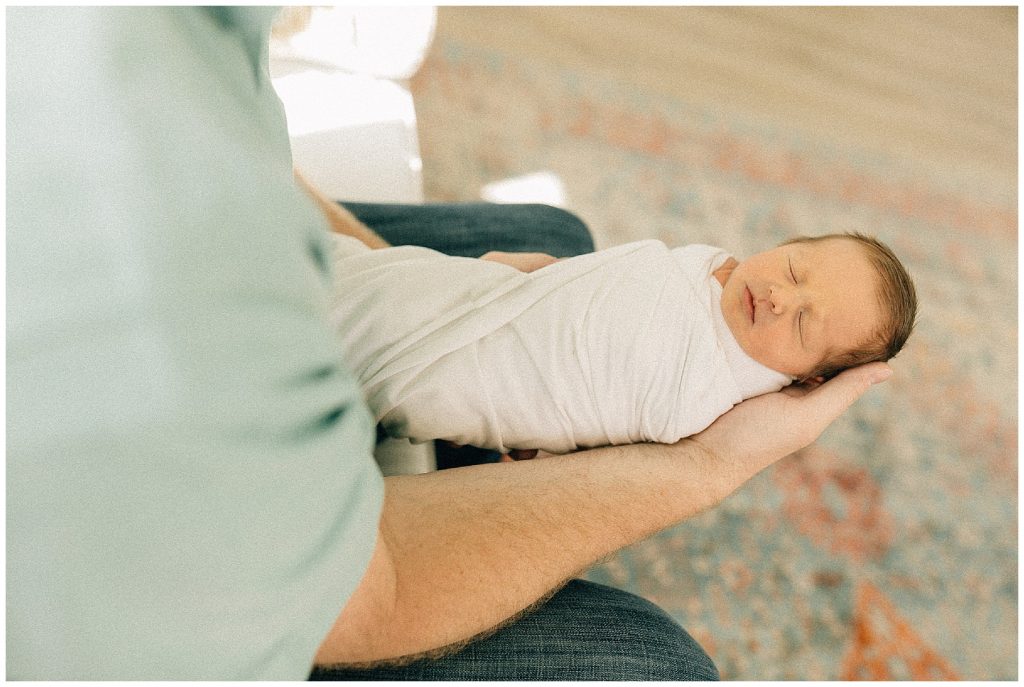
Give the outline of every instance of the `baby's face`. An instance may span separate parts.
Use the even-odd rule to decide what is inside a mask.
[[[883,317],[877,296],[878,277],[862,248],[852,240],[830,239],[816,242],[784,245],[756,255],[738,264],[732,260],[714,273],[723,285],[721,304],[725,319],[738,343],[749,356],[765,366],[800,379],[805,378],[823,361],[835,354],[852,350],[866,342],[877,332]]]

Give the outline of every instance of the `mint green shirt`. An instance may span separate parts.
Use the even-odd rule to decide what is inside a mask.
[[[294,184],[284,116],[266,72],[268,30],[275,11],[264,8],[9,8],[7,22],[7,677],[13,679],[304,679],[318,647],[365,571],[376,537],[384,484],[372,460],[373,425],[327,321],[326,222]]]

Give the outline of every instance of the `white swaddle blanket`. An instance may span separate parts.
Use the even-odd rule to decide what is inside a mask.
[[[792,378],[762,366],[744,353],[730,333],[720,309],[721,286],[711,273],[730,256],[715,247],[694,245],[670,250],[659,241],[640,241],[564,260],[528,274],[495,262],[447,256],[426,248],[407,246],[371,251],[354,238],[335,236],[332,318],[344,346],[344,361],[356,375],[369,406],[390,435],[419,440],[440,439],[504,451],[515,447],[561,453],[584,447],[641,442],[669,443],[700,431],[740,400],[784,387]]]

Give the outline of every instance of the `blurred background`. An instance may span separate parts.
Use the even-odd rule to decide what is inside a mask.
[[[591,228],[600,247],[653,237],[672,245],[711,242],[744,258],[791,236],[856,230],[876,235],[901,255],[916,281],[921,305],[918,325],[889,382],[871,390],[814,445],[763,473],[718,508],[623,551],[587,572],[587,578],[625,588],[658,603],[704,645],[727,680],[924,679],[1008,680],[1017,678],[1017,63],[1016,7],[840,8],[422,7],[398,9],[289,9],[302,28],[274,46],[276,82],[288,109],[297,163],[334,197],[347,200],[545,202],[575,211]]]

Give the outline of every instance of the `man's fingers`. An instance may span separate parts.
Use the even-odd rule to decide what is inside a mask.
[[[859,366],[845,371],[806,394],[804,401],[813,412],[818,414],[819,425],[822,429],[830,424],[844,412],[873,385],[889,378],[893,371],[887,364],[879,362]]]

